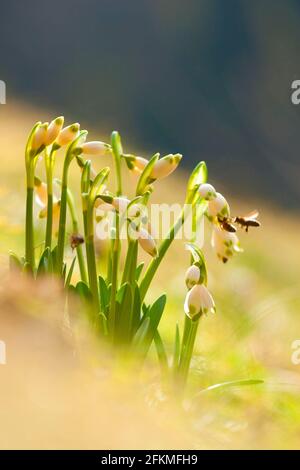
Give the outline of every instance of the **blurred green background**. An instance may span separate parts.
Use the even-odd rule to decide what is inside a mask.
[[[1,77],[7,84],[8,104],[14,97],[21,97],[41,107],[49,106],[55,114],[69,114],[87,125],[91,122],[96,130],[118,128],[127,141],[151,153],[159,149],[162,153],[176,151],[185,154],[185,165],[191,166],[201,158],[210,159],[210,170],[240,194],[241,190],[252,194],[253,190],[281,205],[298,208],[300,199],[298,179],[300,175],[298,127],[300,123],[300,108],[291,104],[291,82],[300,77],[300,2],[296,0],[129,0],[52,0],[48,2],[29,0],[22,2],[12,0],[2,4],[0,17]]]

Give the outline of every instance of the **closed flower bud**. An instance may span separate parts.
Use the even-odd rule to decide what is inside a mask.
[[[44,146],[45,146],[46,137],[47,133],[48,123],[42,123],[36,130],[32,138],[31,145],[31,149],[36,152]]]
[[[73,124],[62,129],[59,134],[55,142],[59,148],[66,145],[70,143],[78,136],[80,127],[80,124],[76,123]]]
[[[45,141],[45,145],[47,146],[52,144],[57,138],[63,126],[64,120],[64,116],[59,116],[61,117],[58,117],[50,123],[47,129],[47,131]]]
[[[228,259],[232,257],[235,252],[241,252],[242,250],[240,247],[239,240],[236,234],[228,232],[223,230],[219,227],[215,226],[212,233],[212,239],[211,243],[219,259],[223,261],[224,263],[228,261]]]
[[[158,160],[155,164],[152,170],[150,178],[155,179],[161,179],[166,177],[172,173],[177,167],[182,157],[182,155],[178,154],[172,155],[174,154],[170,154]]]
[[[149,162],[148,161],[148,160],[142,157],[136,156],[138,157],[134,157],[131,162],[132,166],[131,170],[136,173],[139,174],[141,174]]]
[[[203,184],[201,184],[198,190],[198,192],[201,197],[202,198],[208,201],[215,199],[217,195],[215,188],[211,185],[207,183]]]
[[[213,313],[215,312],[215,304],[213,299],[207,288],[202,284],[198,284],[193,286],[191,290],[187,293],[184,306],[184,310],[186,314],[191,320],[195,320],[199,319],[202,314],[206,314],[210,312]]]
[[[191,289],[194,285],[199,283],[200,282],[201,274],[200,269],[197,265],[193,265],[189,267],[186,272],[185,279],[186,285],[188,289]]]
[[[138,240],[140,245],[142,249],[153,257],[156,257],[158,253],[157,251],[157,247],[155,241],[146,229],[142,228],[141,228],[138,233]]]
[[[208,206],[207,212],[209,216],[213,217],[220,216],[228,216],[230,212],[229,206],[226,200],[223,196],[223,195],[217,192],[215,198],[209,201]]]
[[[90,141],[92,142],[87,142],[83,144],[82,143],[81,149],[83,154],[99,156],[103,156],[107,153],[110,148],[111,147],[107,144],[103,142],[99,141]]]

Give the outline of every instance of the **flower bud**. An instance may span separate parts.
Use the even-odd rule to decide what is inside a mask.
[[[36,130],[32,138],[31,145],[31,149],[35,151],[37,151],[42,148],[41,147],[45,145],[46,137],[47,134],[48,122],[41,124]]]
[[[211,243],[219,259],[223,261],[224,263],[228,261],[228,259],[232,257],[235,252],[241,252],[242,250],[240,247],[239,240],[236,234],[228,232],[223,230],[219,227],[215,226],[212,233],[212,238]]]
[[[99,141],[90,141],[92,142],[87,142],[81,145],[82,153],[85,154],[99,156],[104,156],[110,148],[109,145],[103,142]]]
[[[201,274],[200,269],[197,265],[194,264],[188,268],[186,272],[185,279],[186,285],[188,289],[191,289],[194,285],[199,283],[201,278]]]
[[[146,229],[142,228],[141,228],[138,233],[138,240],[140,245],[142,249],[153,257],[156,257],[158,253],[157,251],[157,247],[155,241]]]
[[[61,117],[58,117],[50,123],[47,129],[47,131],[45,141],[45,145],[47,146],[52,144],[57,138],[63,126],[64,120],[64,116],[59,116]]]
[[[223,195],[217,192],[215,198],[209,201],[208,206],[207,212],[209,216],[214,217],[221,215],[219,216],[228,216],[230,212],[229,206],[226,200],[223,196]]]
[[[211,185],[207,183],[203,184],[201,184],[198,190],[198,192],[201,197],[202,198],[208,201],[215,199],[217,195],[215,188]]]
[[[155,164],[150,175],[151,179],[161,179],[166,177],[172,173],[177,167],[183,155],[179,154],[170,154],[158,160]]]
[[[195,320],[199,319],[202,314],[206,314],[210,312],[215,313],[215,304],[213,299],[207,288],[202,284],[196,284],[187,293],[184,306],[184,310],[186,314],[191,320]]]
[[[59,134],[55,142],[59,148],[66,145],[70,143],[78,136],[80,127],[80,124],[76,123],[73,124],[62,129]]]
[[[132,165],[130,169],[135,173],[140,174],[142,173],[144,169],[147,165],[149,163],[148,160],[142,157],[136,156],[138,157],[133,157],[130,163]]]

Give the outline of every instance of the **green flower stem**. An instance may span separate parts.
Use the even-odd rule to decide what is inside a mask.
[[[63,270],[64,251],[66,230],[67,203],[68,195],[68,173],[70,162],[68,158],[65,158],[63,170],[62,187],[61,194],[60,211],[60,215],[58,237],[57,250],[56,269],[58,274],[61,274]]]
[[[184,330],[181,351],[179,364],[178,369],[176,376],[177,380],[175,386],[179,385],[179,394],[183,393],[187,380],[189,370],[194,348],[195,340],[198,328],[199,320],[193,321],[185,315]]]
[[[33,270],[35,269],[35,263],[34,240],[34,235],[33,212],[33,204],[34,190],[32,186],[27,186],[26,209],[26,234],[25,249],[25,253],[26,261],[29,263]]]
[[[79,231],[79,224],[76,212],[75,206],[74,199],[70,190],[68,190],[67,200],[72,222],[73,233],[78,235]],[[81,244],[76,247],[76,249],[77,257],[80,271],[81,279],[81,280],[87,284],[88,279],[87,278],[86,268],[83,253],[82,246]]]
[[[122,279],[121,284],[123,284],[128,281],[128,282],[132,282],[135,280],[131,277],[133,276],[135,272],[137,256],[136,257],[137,252],[136,247],[137,249],[137,240],[132,239],[128,239],[128,246],[125,263]]]
[[[120,244],[119,229],[120,231],[119,222],[119,215],[116,211],[115,216],[115,231],[114,233],[115,237],[113,245],[112,260],[111,285],[111,297],[109,317],[110,327],[112,338],[114,338],[116,323],[116,298],[118,286],[118,269],[120,254]]]
[[[92,293],[96,316],[100,311],[98,280],[96,261],[95,251],[94,244],[94,215],[93,206],[87,209],[85,217],[86,219],[85,225],[86,231],[86,251],[88,271],[88,275],[90,288]]]
[[[45,248],[49,247],[51,251],[52,239],[53,213],[53,175],[54,161],[55,151],[51,150],[50,154],[45,151],[46,178],[47,180],[47,214],[46,231],[45,244]]]
[[[163,240],[158,249],[158,253],[157,257],[152,259],[143,278],[141,282],[140,287],[141,300],[143,301],[146,295],[151,283],[154,276],[161,262],[174,239],[177,234],[183,225],[190,210],[190,205],[188,200],[177,220],[170,230],[167,237]]]

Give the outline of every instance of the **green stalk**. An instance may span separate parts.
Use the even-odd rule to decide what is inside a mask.
[[[68,191],[68,172],[70,163],[69,159],[65,158],[63,170],[62,185],[61,195],[60,210],[60,215],[58,236],[57,251],[57,261],[56,270],[58,274],[61,274],[63,270],[64,248],[65,244],[66,226],[67,205]]]
[[[152,259],[141,282],[140,287],[141,300],[143,301],[146,295],[155,274],[161,262],[174,239],[181,228],[190,212],[191,208],[194,204],[197,188],[196,188],[190,192],[189,196],[186,199],[185,204],[180,215],[175,223],[171,228],[166,238],[163,240],[158,249],[158,253],[157,257]]]
[[[37,122],[32,129],[29,135],[26,146],[25,153],[25,162],[27,181],[26,207],[25,230],[25,258],[34,272],[35,266],[34,234],[33,206],[34,194],[34,178],[36,162],[36,157],[38,152],[32,151],[31,146],[32,139],[34,134],[41,124],[41,122]]]
[[[33,211],[33,204],[34,190],[32,186],[27,186],[26,209],[26,229],[25,252],[25,257],[27,262],[28,262],[34,271],[35,268],[35,263],[34,240],[34,234]]]
[[[64,162],[62,180],[61,202],[60,207],[60,215],[58,237],[57,249],[56,268],[57,273],[61,274],[63,270],[64,252],[65,243],[66,227],[67,206],[68,190],[68,175],[70,164],[75,155],[74,151],[80,143],[87,135],[87,131],[81,131],[79,135],[69,146],[67,150]]]
[[[118,285],[118,268],[120,253],[119,225],[119,215],[116,211],[115,216],[115,237],[113,245],[112,260],[111,285],[111,297],[109,318],[111,334],[113,339],[114,337],[115,330],[116,324],[116,297]]]
[[[189,370],[194,348],[195,340],[199,322],[199,320],[193,321],[189,318],[185,316],[184,330],[181,351],[179,364],[178,369],[176,376],[178,378],[179,386],[179,391],[180,395],[184,391],[186,384]],[[178,382],[174,385],[177,386]]]
[[[174,239],[184,222],[187,215],[186,212],[186,208],[185,206],[180,215],[175,223],[170,230],[167,237],[163,240],[158,249],[158,256],[152,259],[143,278],[141,282],[140,287],[141,300],[144,300],[150,285],[157,270],[161,262]]]
[[[128,245],[126,257],[123,274],[121,284],[123,284],[128,281],[130,282],[133,281],[132,277],[132,273],[136,272],[135,271],[136,265],[136,254],[137,240],[132,239],[128,239]]]
[[[52,239],[53,213],[53,178],[54,158],[55,152],[52,148],[50,154],[45,153],[46,177],[47,181],[47,214],[46,231],[45,244],[45,248],[49,247],[51,251]]]
[[[100,311],[99,292],[98,283],[98,279],[96,263],[96,258],[94,246],[94,220],[93,207],[89,207],[86,213],[86,253],[87,259],[88,273],[89,283],[93,298],[93,302],[95,307],[95,314],[97,315]]]
[[[73,232],[75,235],[79,233],[79,224],[76,212],[75,207],[74,199],[70,190],[68,190],[67,199],[69,209],[72,221],[72,224]],[[83,253],[82,246],[80,243],[76,248],[77,257],[80,271],[81,279],[81,280],[87,284],[87,276],[85,263]]]

